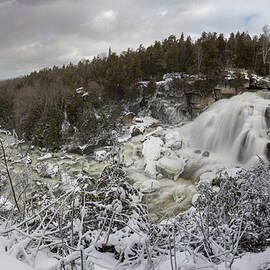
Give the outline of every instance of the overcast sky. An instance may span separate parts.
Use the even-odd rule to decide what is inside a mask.
[[[97,54],[107,52],[110,46],[114,52],[120,52],[129,48],[136,48],[141,44],[147,46],[155,40],[162,40],[172,34],[178,37],[183,32],[194,37],[198,36],[204,31],[208,32],[213,31],[226,34],[238,31],[247,31],[251,34],[260,34],[262,26],[270,23],[270,0],[128,0],[0,0],[0,80],[23,75],[42,68],[71,63],[76,63],[83,58],[91,58]]]

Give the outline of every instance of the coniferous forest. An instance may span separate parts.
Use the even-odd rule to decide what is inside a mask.
[[[228,38],[222,34],[202,32],[200,39],[192,40],[191,36],[186,36],[182,33],[179,37],[172,35],[162,41],[155,41],[153,45],[146,48],[142,45],[135,49],[128,49],[119,54],[115,53],[110,47],[107,54],[99,55],[90,60],[82,60],[77,64],[70,64],[60,67],[46,68],[23,77],[0,82],[0,124],[10,130],[15,129],[18,135],[26,140],[42,147],[56,148],[66,143],[68,138],[76,133],[79,140],[83,143],[89,140],[95,134],[115,126],[115,122],[123,110],[123,104],[137,100],[141,95],[141,81],[151,81],[143,92],[143,96],[148,99],[154,92],[155,82],[161,80],[164,74],[173,72],[204,75],[205,79],[202,83],[193,84],[194,88],[205,96],[212,94],[212,88],[224,78],[224,71],[229,68],[244,69],[262,75],[267,75],[269,71],[269,64],[264,57],[264,44],[267,37],[264,33],[259,36],[251,36],[247,33],[231,33]],[[71,128],[63,136],[61,132],[62,124],[65,119],[77,129]],[[83,96],[77,95],[75,89],[82,87],[87,94]],[[95,117],[98,110],[100,117]]]

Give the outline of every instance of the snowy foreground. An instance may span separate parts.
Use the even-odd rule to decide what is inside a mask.
[[[47,270],[54,269],[53,266],[55,262],[54,259],[47,257],[43,254],[43,256],[39,256],[36,261],[36,267],[32,267],[20,261],[2,250],[0,252],[0,262],[1,270]],[[241,258],[237,259],[234,263],[231,269],[234,270],[264,270],[268,269],[270,262],[270,247],[267,250],[261,253],[255,254],[246,254]],[[212,270],[225,270],[226,268],[225,264],[223,263],[217,266],[212,266],[208,263],[201,260],[195,260],[183,252],[177,254],[177,263],[178,269],[191,270],[199,269]],[[117,263],[108,255],[99,256],[101,257],[96,259],[97,261],[91,270],[110,270],[117,269]],[[162,258],[160,263],[156,269],[167,270],[176,268],[171,268],[171,261],[167,258]],[[148,269],[146,261],[145,264],[140,265],[132,269],[137,270],[144,270]]]
[[[3,138],[3,144],[9,157],[1,156],[0,171],[1,196],[0,201],[0,269],[71,270],[79,269],[92,270],[127,270],[131,269],[140,270],[184,270],[206,269],[225,270],[270,270],[270,163],[262,158],[269,141],[265,111],[268,101],[250,94],[233,98],[230,103],[223,101],[217,103],[204,113],[192,123],[174,128],[153,127],[151,132],[144,134],[144,130],[156,122],[149,117],[144,121],[137,119],[135,127],[131,126],[126,137],[122,138],[126,147],[96,152],[96,163],[86,162],[80,157],[67,155],[63,157],[50,153],[42,154],[38,151],[23,155],[17,152],[19,141],[10,141],[9,135]],[[243,127],[232,137],[227,125],[220,126],[220,116],[227,104],[232,114],[227,119],[228,125],[234,120]],[[154,216],[149,210],[151,205],[142,198],[148,194],[168,213]],[[227,169],[236,165],[248,164],[253,156],[256,160],[254,168],[243,169],[239,168],[231,175]],[[168,211],[168,200],[173,200],[173,210],[177,206],[182,208],[170,215]],[[13,179],[16,193],[12,195],[9,183]],[[229,145],[234,145],[233,152],[225,152]],[[190,183],[179,182],[183,175]],[[100,171],[93,173],[94,163]],[[137,178],[139,170],[141,177],[137,182],[132,177]],[[134,130],[141,135],[130,135]],[[199,130],[206,130],[208,134],[202,134]],[[17,195],[18,204],[13,203]],[[208,127],[201,127],[206,123]],[[192,184],[192,178],[196,184]]]

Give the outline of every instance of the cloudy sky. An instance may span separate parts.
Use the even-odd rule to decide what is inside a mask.
[[[120,52],[129,48],[136,48],[141,44],[147,46],[155,40],[161,40],[173,34],[179,37],[182,32],[189,34],[193,37],[200,35],[202,31],[221,32],[225,34],[238,31],[247,31],[251,34],[260,34],[262,26],[270,23],[270,0],[264,0],[137,0],[0,0],[0,80],[23,75],[42,68],[71,63],[76,63],[83,58],[91,58],[98,54],[106,52],[110,46],[113,51]]]

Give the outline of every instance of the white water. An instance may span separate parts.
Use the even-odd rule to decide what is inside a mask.
[[[249,166],[251,162],[253,162],[257,155],[263,158],[265,154],[266,144],[270,141],[266,133],[267,125],[265,119],[265,109],[270,105],[270,100],[265,99],[254,93],[245,93],[227,100],[221,100],[215,103],[211,106],[197,118],[192,122],[184,126],[179,130],[180,134],[185,136],[188,140],[189,148],[196,149],[206,150],[210,152],[210,158],[213,153],[215,159],[222,160],[225,164],[238,165],[242,166],[245,165]]]
[[[270,101],[256,94],[246,93],[227,100],[220,100],[212,105],[195,120],[181,127],[162,127],[148,128],[143,135],[136,136],[122,144],[120,154],[129,176],[141,190],[149,194],[147,200],[151,212],[158,212],[172,215],[190,208],[192,198],[196,191],[194,180],[201,180],[200,176],[204,173],[204,179],[213,173],[213,177],[235,166],[247,167],[257,160],[256,155],[264,157],[266,145],[269,141],[266,131],[265,110],[269,105]],[[45,154],[37,150],[29,151],[33,163],[29,164],[29,178],[49,182],[59,181],[73,184],[78,174],[84,171],[90,175],[98,175],[109,161],[98,162],[92,159],[72,154],[65,158],[63,153],[53,153],[50,162],[59,167],[59,173],[52,179],[41,179],[36,170],[38,159]],[[184,173],[175,181],[156,171],[156,166],[163,157],[169,158],[174,161],[185,160]],[[24,164],[17,164],[14,172],[18,175],[22,175],[24,170]],[[16,149],[10,147],[9,156],[16,158],[17,154]],[[146,155],[150,150],[151,158],[147,159]],[[209,151],[209,156],[204,155],[204,151]],[[161,142],[157,150],[156,141]],[[149,175],[149,168],[153,169]],[[12,138],[7,136],[7,140]]]

